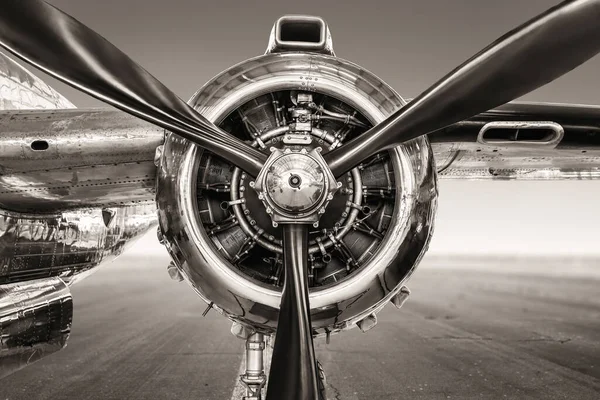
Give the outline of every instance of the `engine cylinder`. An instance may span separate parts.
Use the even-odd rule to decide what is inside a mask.
[[[431,235],[437,200],[436,174],[431,149],[426,137],[421,137],[368,159],[348,174],[317,228],[311,234],[311,289],[310,294],[311,316],[315,333],[329,333],[354,326],[356,322],[380,310],[401,288],[424,254]],[[229,163],[171,133],[166,140],[159,165],[157,200],[160,227],[169,251],[183,275],[203,299],[232,320],[268,333],[275,329],[281,294],[281,242],[278,229],[271,226],[264,208],[248,185],[252,178]],[[207,118],[267,153],[270,147],[320,147],[327,151],[362,133],[405,104],[404,100],[376,76],[352,63],[323,54],[281,53],[265,55],[240,63],[216,77],[195,94],[189,103]]]

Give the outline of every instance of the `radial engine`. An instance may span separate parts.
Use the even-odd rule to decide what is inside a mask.
[[[228,161],[173,134],[168,136],[157,157],[158,166],[157,199],[159,218],[159,236],[174,260],[172,271],[184,277],[209,306],[241,325],[266,333],[272,333],[276,327],[283,280],[281,228],[272,216],[288,212],[312,214],[317,209],[320,217],[311,227],[309,239],[309,273],[311,318],[315,335],[329,334],[359,325],[364,331],[374,325],[376,313],[391,301],[399,307],[408,294],[403,284],[415,269],[426,249],[431,235],[437,200],[436,173],[429,140],[424,136],[375,155],[358,165],[337,181],[320,182],[306,198],[291,202],[280,194],[282,185],[296,185],[312,176],[323,176],[316,158],[293,155],[324,154],[368,130],[406,103],[400,96],[373,74],[354,64],[335,57],[326,25],[319,19],[304,24],[304,30],[294,29],[280,20],[275,28],[266,54],[243,62],[221,73],[196,93],[190,102],[197,111],[222,128],[267,154],[292,155],[280,158],[269,166],[271,179],[256,191],[257,180]],[[290,170],[291,161],[294,173],[289,176],[277,172]]]

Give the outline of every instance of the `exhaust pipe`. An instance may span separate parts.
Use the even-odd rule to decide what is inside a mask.
[[[0,379],[48,355],[58,351],[65,347],[71,329],[73,308],[71,295],[68,286],[59,278],[48,278],[31,281],[0,285]]]

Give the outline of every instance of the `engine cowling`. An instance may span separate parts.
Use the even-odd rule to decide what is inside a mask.
[[[312,324],[316,334],[329,333],[349,328],[378,311],[399,292],[425,252],[431,236],[437,201],[436,173],[431,148],[425,136],[368,159],[342,179],[342,188],[335,193],[319,223],[310,233],[310,300]],[[250,189],[252,178],[228,162],[171,133],[167,138],[160,156],[157,190],[157,203],[161,236],[179,271],[206,302],[232,320],[268,333],[276,327],[282,286],[281,231],[272,222],[256,192]],[[274,148],[321,148],[323,153],[360,134],[405,104],[404,100],[380,79],[359,66],[327,54],[299,52],[281,52],[268,54],[245,61],[221,73],[195,94],[189,103],[208,119],[267,153]]]

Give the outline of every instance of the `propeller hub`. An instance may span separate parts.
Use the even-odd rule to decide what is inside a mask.
[[[324,161],[320,154],[320,148],[309,151],[302,149],[298,151],[288,148],[284,150],[273,148],[271,156],[267,161],[258,176],[252,187],[258,192],[259,198],[263,203],[275,226],[279,223],[310,223],[318,227],[319,216],[323,214],[327,205],[340,186]]]
[[[299,153],[284,154],[284,155],[276,160],[271,166],[266,178],[266,196],[279,208],[288,212],[306,212],[311,210],[321,202],[325,194],[326,186],[326,179],[322,169],[318,162],[308,155]]]
[[[292,174],[290,177],[289,182],[290,187],[295,188],[300,188],[302,183],[302,180],[300,176]]]

